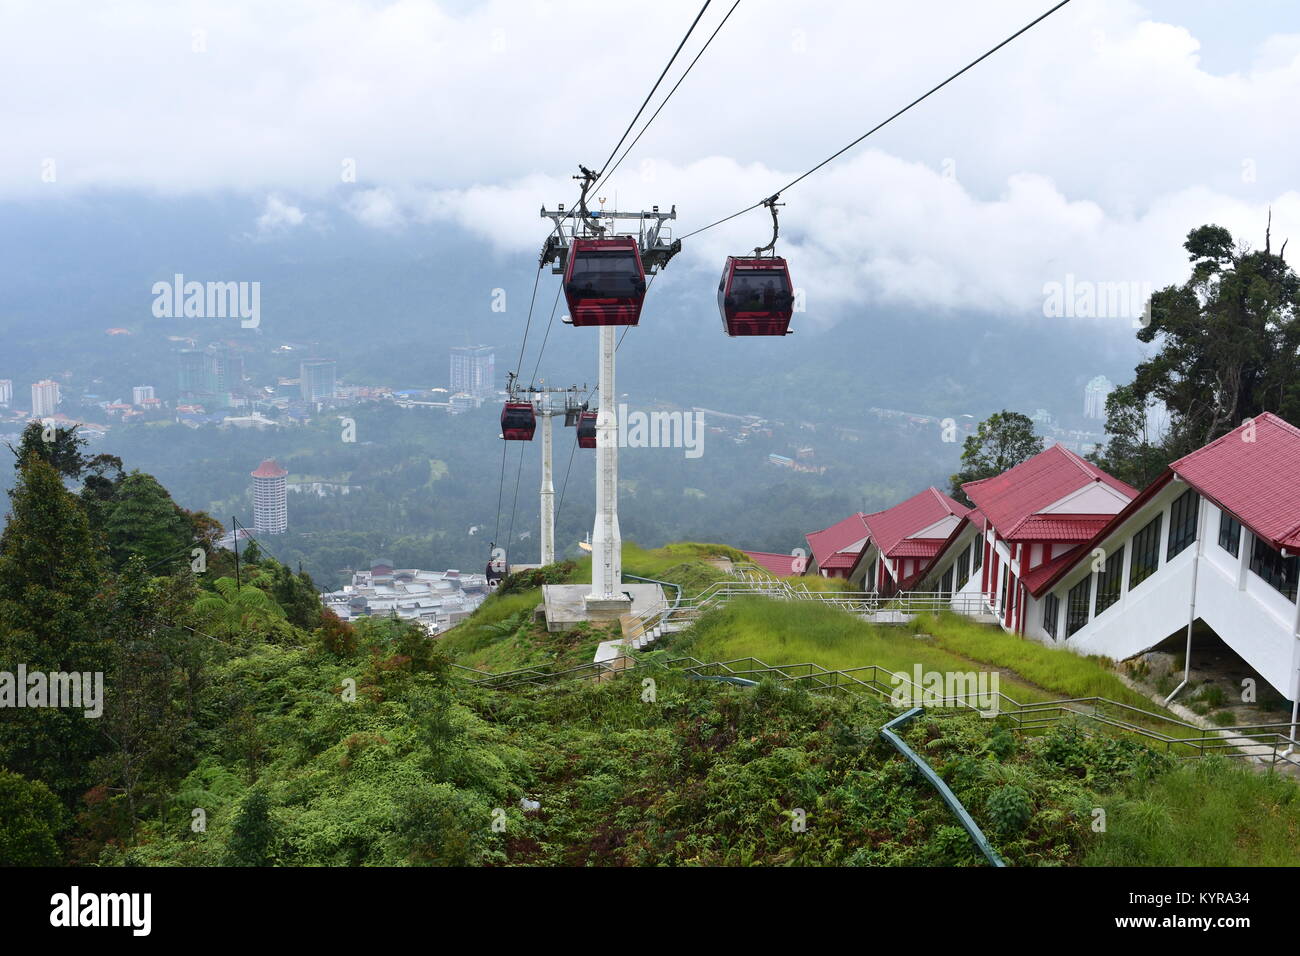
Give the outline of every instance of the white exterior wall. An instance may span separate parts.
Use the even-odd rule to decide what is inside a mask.
[[[1249,529],[1243,529],[1237,558],[1218,544],[1220,509],[1201,497],[1197,541],[1166,562],[1171,503],[1189,488],[1185,483],[1172,482],[1101,545],[1108,553],[1124,545],[1121,598],[1098,616],[1095,611],[1097,581],[1090,554],[1051,590],[1059,599],[1057,641],[1048,637],[1042,626],[1043,601],[1031,597],[1026,604],[1026,636],[1085,654],[1098,654],[1119,660],[1140,654],[1187,627],[1191,613],[1193,566],[1200,557],[1196,578],[1195,615],[1282,694],[1291,699],[1297,691],[1296,672],[1297,606],[1248,569],[1253,537]],[[1146,526],[1159,513],[1163,514],[1158,569],[1134,590],[1129,589],[1133,534]],[[1064,636],[1068,591],[1086,576],[1092,576],[1088,624],[1071,636]]]
[[[934,569],[927,573],[924,579],[917,584],[916,590],[932,592],[937,591],[941,580],[948,569],[953,568],[955,581],[955,565],[963,552],[971,554],[971,573],[966,583],[960,588],[955,589],[950,603],[954,608],[969,612],[973,606],[971,597],[980,593],[983,570],[974,566],[974,547],[977,543],[982,553],[983,538],[979,528],[969,524],[947,550]]]

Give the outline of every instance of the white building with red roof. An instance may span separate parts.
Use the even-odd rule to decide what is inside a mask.
[[[825,529],[809,533],[805,535],[812,556],[806,571],[830,578],[846,578],[857,560],[869,534],[865,521],[866,515],[858,512]]]
[[[1144,652],[1201,621],[1279,692],[1294,701],[1300,693],[1300,605],[1297,601],[1300,556],[1300,429],[1267,412],[1178,461],[1088,539],[1038,574],[1021,580],[1027,593],[1020,629],[1027,636],[1082,652],[1122,659]]]
[[[997,476],[963,484],[963,489],[977,508],[957,526],[916,582],[918,590],[942,591],[962,598],[962,607],[973,607],[970,595],[984,594],[983,608],[996,616],[1006,630],[1023,633],[1029,589],[1078,556],[1084,545],[1137,495],[1137,491],[1058,443]]]
[[[911,588],[968,513],[968,509],[936,488],[931,487],[888,509],[861,516],[868,533],[849,572],[849,582],[864,591],[890,594]]]

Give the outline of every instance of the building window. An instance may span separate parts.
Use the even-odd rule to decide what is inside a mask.
[[[963,551],[956,563],[956,589],[959,590],[966,585],[970,578],[970,552],[968,549]]]
[[[1225,550],[1235,557],[1239,557],[1239,549],[1241,534],[1241,525],[1238,521],[1225,511],[1221,511],[1220,515],[1218,544]]]
[[[1086,576],[1067,593],[1066,637],[1071,636],[1087,624],[1089,616],[1089,609],[1091,590],[1091,575]]]
[[[1171,520],[1166,560],[1170,560],[1192,543],[1197,537],[1197,514],[1200,498],[1195,490],[1189,489],[1173,502],[1171,509]]]
[[[1118,550],[1109,555],[1102,569],[1098,572],[1095,614],[1099,615],[1118,601],[1121,592],[1124,549],[1122,545]]]
[[[870,564],[869,576],[866,581],[866,590],[871,591],[875,591],[877,586],[878,576],[878,558]]]
[[[950,566],[941,578],[940,587],[940,592],[945,596],[950,596],[952,593],[953,577],[953,567]]]
[[[1058,597],[1054,594],[1050,594],[1045,598],[1042,625],[1044,630],[1052,639],[1056,639],[1058,626],[1060,602]]]
[[[1133,537],[1130,572],[1129,589],[1133,589],[1153,574],[1159,568],[1159,557],[1158,552],[1162,526],[1163,514],[1159,514]]]
[[[1290,601],[1295,602],[1297,598],[1297,581],[1300,574],[1300,556],[1284,557],[1264,541],[1255,537],[1251,558],[1250,567],[1253,572],[1281,593]]]
[[[1005,615],[1010,597],[1010,580],[1012,574],[1008,573],[1003,575],[1001,598],[1000,607]]]
[[[983,556],[984,540],[982,536],[974,540],[972,554],[972,567],[973,571],[977,571],[981,570],[983,563]]]

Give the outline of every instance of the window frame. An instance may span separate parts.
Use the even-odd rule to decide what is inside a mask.
[[[1066,603],[1065,637],[1068,639],[1089,623],[1092,600],[1092,574],[1088,573],[1067,592]],[[1075,611],[1082,609],[1082,619],[1078,620]],[[1082,595],[1076,595],[1082,588]]]
[[[1170,561],[1197,540],[1199,529],[1200,494],[1194,489],[1190,487],[1171,503],[1169,533],[1165,561]]]
[[[1054,592],[1049,594],[1044,598],[1043,607],[1043,615],[1042,626],[1045,633],[1055,641],[1059,627],[1061,602],[1058,596]]]
[[[1160,546],[1164,515],[1162,511],[1133,535],[1130,561],[1128,591],[1132,591],[1159,570],[1161,565],[1161,550]],[[1139,565],[1139,561],[1147,558],[1151,559],[1149,565]]]
[[[1235,558],[1240,558],[1240,546],[1242,534],[1242,524],[1226,510],[1220,510],[1218,541],[1219,546]],[[1229,539],[1231,544],[1225,543],[1225,536]],[[1231,534],[1225,535],[1230,530]]]
[[[1102,569],[1097,574],[1097,585],[1095,591],[1094,618],[1119,602],[1122,595],[1124,553],[1125,549],[1122,544],[1117,550],[1108,555]],[[1106,602],[1103,606],[1103,598]]]

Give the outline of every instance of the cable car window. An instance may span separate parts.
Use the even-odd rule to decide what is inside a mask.
[[[626,250],[611,251],[583,251],[576,256],[573,263],[571,285],[574,291],[580,294],[614,297],[629,297],[639,292],[637,286],[641,278],[635,254]]]
[[[758,310],[769,309],[781,302],[780,296],[788,297],[789,293],[786,288],[785,274],[781,271],[769,270],[738,270],[733,278],[730,293],[735,300],[735,307],[743,311],[749,309]]]

